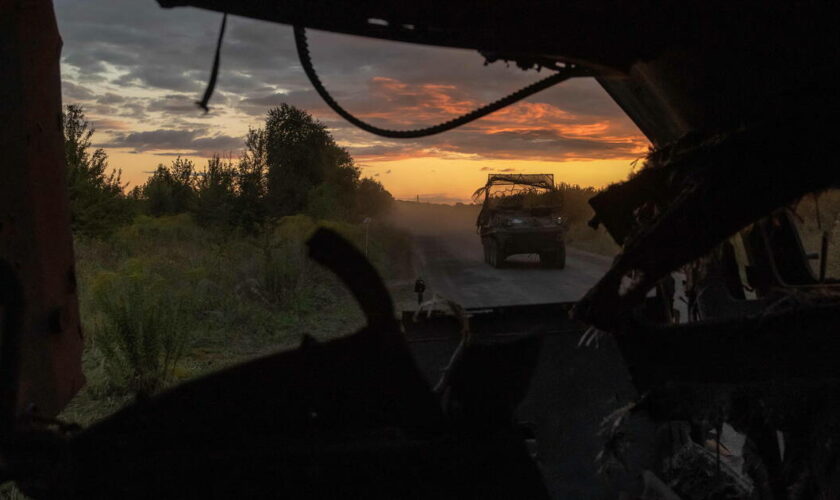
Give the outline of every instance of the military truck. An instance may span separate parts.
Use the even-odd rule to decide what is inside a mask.
[[[483,204],[477,220],[477,229],[482,241],[485,262],[494,267],[500,267],[508,256],[519,254],[538,254],[542,266],[564,269],[566,256],[565,247],[566,220],[561,216],[562,202],[562,193],[555,188],[553,174],[489,174],[487,183],[473,194],[475,200],[483,198]]]

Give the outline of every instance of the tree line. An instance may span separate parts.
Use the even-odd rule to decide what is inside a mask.
[[[67,105],[62,117],[73,229],[76,234],[102,238],[140,213],[155,216],[190,213],[198,224],[255,233],[282,216],[304,213],[317,218],[358,222],[367,217],[378,217],[391,208],[393,198],[378,181],[360,176],[360,170],[348,152],[337,144],[325,126],[305,111],[286,104],[268,110],[263,127],[249,129],[241,156],[236,160],[214,154],[201,170],[190,159],[178,157],[168,165],[160,164],[145,183],[126,193],[119,169],[108,171],[107,155],[102,148],[91,151],[91,140],[94,130],[85,117],[83,108],[77,105]]]

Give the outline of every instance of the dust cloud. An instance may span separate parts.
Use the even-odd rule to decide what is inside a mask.
[[[388,217],[388,222],[415,235],[467,234],[474,235],[476,231],[476,220],[481,207],[477,205],[451,205],[397,201]]]

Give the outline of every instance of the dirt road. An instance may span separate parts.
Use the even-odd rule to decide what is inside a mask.
[[[602,420],[613,411],[635,399],[637,395],[621,356],[611,337],[604,337],[597,347],[578,347],[580,332],[546,336],[529,394],[519,409],[518,418],[534,425],[542,471],[554,499],[596,499],[617,498],[615,484],[599,473],[595,458],[604,445],[598,433]],[[474,230],[475,209],[431,207],[408,207],[411,211],[403,214],[403,226],[413,233],[415,241],[415,268],[428,285],[427,299],[435,292],[468,308],[575,301],[581,298],[609,266],[610,258],[568,248],[566,269],[560,270],[542,269],[536,256],[512,257],[504,268],[496,269],[483,262],[480,241]],[[455,345],[425,343],[413,347],[421,369],[434,381]],[[626,459],[632,464],[646,461],[644,439],[651,434],[649,422],[631,421],[628,430],[635,442]],[[638,477],[638,471],[617,474],[624,485]]]
[[[481,307],[577,301],[600,278],[610,265],[612,258],[567,247],[567,267],[562,270],[541,268],[536,254],[508,257],[503,268],[496,269],[484,263],[481,244],[475,230],[475,221],[479,210],[477,206],[450,206],[401,202],[397,204],[392,222],[407,230],[414,236],[415,246],[414,261],[417,275],[424,279],[428,287],[428,295],[435,293],[457,302],[466,307]]]
[[[420,234],[415,236],[416,251],[415,260],[417,273],[425,280],[431,293],[437,293],[466,307],[482,307],[576,301],[581,298],[609,267],[610,258],[585,252],[569,247],[567,251],[567,262],[565,270],[541,268],[537,255],[526,255],[509,257],[502,268],[496,269],[484,263],[481,245],[478,236],[472,232],[462,233],[442,232],[437,234]]]

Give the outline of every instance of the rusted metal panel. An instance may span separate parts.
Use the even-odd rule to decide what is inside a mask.
[[[8,264],[21,284],[23,308],[19,332],[19,385],[14,404],[7,404],[3,411],[17,414],[33,409],[42,415],[50,416],[60,411],[84,383],[81,367],[82,337],[78,311],[78,306],[61,124],[61,97],[59,60],[62,42],[59,36],[51,0],[10,0],[0,4],[0,66],[3,70],[0,86],[0,147],[4,154],[0,192],[0,259]],[[3,340],[4,347],[15,344]],[[8,364],[1,369],[15,369]]]

